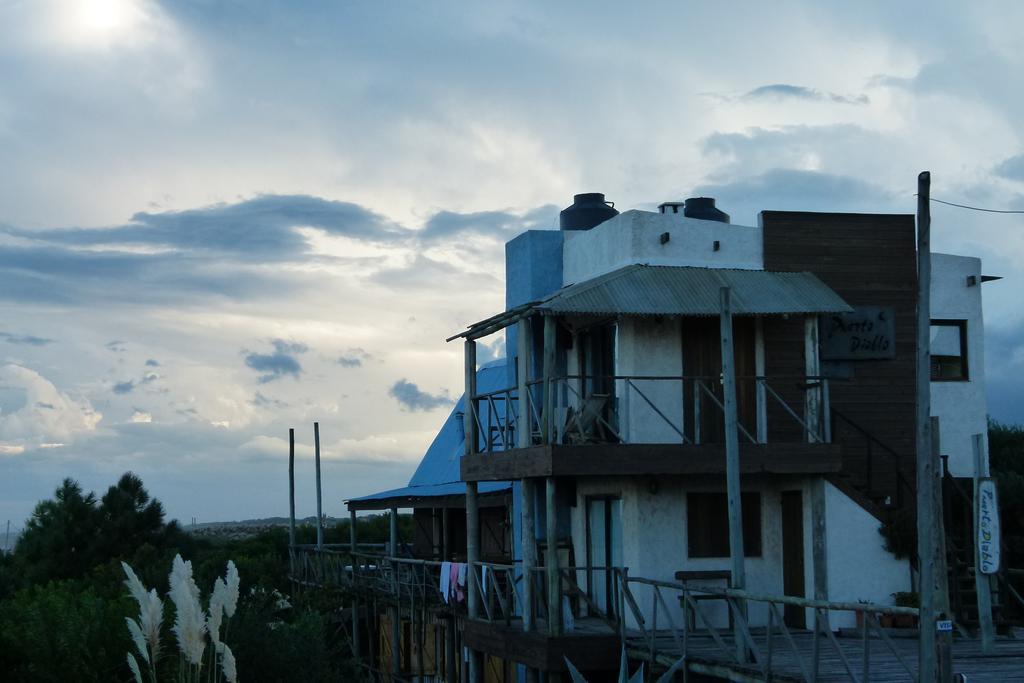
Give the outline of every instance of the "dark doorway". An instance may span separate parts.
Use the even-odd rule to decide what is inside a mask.
[[[683,375],[688,378],[703,378],[708,389],[714,393],[719,403],[724,402],[720,378],[722,373],[720,327],[720,319],[713,317],[700,318],[684,318],[682,329]],[[756,434],[755,321],[754,317],[738,317],[733,319],[733,336],[738,418],[740,425],[752,435]],[[724,441],[724,417],[721,409],[706,393],[702,392],[700,408],[700,442],[705,443],[720,443]],[[689,406],[684,417],[685,430],[690,437],[694,435],[694,417],[691,403],[694,389],[692,382],[686,382],[683,388],[685,402]]]
[[[805,597],[804,566],[804,547],[802,495],[800,490],[781,492],[783,593],[788,596]],[[805,609],[787,604],[784,611],[784,619],[786,626],[794,628],[806,628]]]

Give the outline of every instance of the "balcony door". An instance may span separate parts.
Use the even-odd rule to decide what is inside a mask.
[[[720,321],[717,317],[683,318],[682,334],[683,374],[688,378],[703,378],[704,384],[723,403]],[[741,425],[752,435],[756,434],[755,321],[754,317],[737,317],[733,319],[734,347],[738,418]],[[699,420],[700,442],[705,443],[720,443],[724,441],[724,412],[702,391],[699,407]],[[693,383],[688,381],[684,387],[685,423],[687,436],[694,436]]]
[[[621,498],[608,496],[587,497],[587,568],[588,594],[597,606],[606,613],[614,609],[613,588],[614,575],[606,568],[622,566]]]

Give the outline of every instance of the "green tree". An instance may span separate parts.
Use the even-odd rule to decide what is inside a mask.
[[[997,480],[999,496],[1001,527],[1003,537],[1009,552],[1003,562],[1004,566],[1019,568],[1024,567],[1024,427],[1017,425],[1007,425],[994,421],[989,422],[989,456],[991,473]]]
[[[25,580],[31,584],[44,583],[50,580],[81,577],[93,567],[95,559],[94,551],[98,525],[96,496],[91,492],[85,495],[77,481],[67,477],[55,492],[54,499],[39,502],[17,543],[15,556],[22,569]]]
[[[101,559],[130,557],[138,547],[147,544],[160,547],[167,533],[164,523],[164,509],[159,500],[151,498],[140,478],[128,471],[103,495],[98,508],[98,536],[95,543],[97,555]]]

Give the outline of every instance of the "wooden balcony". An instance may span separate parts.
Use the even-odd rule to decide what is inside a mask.
[[[724,444],[602,444],[579,445],[542,445],[466,455],[461,459],[461,476],[464,481],[503,481],[534,477],[592,475],[684,475],[725,474]],[[811,443],[740,444],[740,466],[742,474],[837,474],[842,468],[841,447],[837,444]]]
[[[681,475],[724,474],[725,466],[723,403],[719,378],[643,376],[570,376],[529,383],[524,389],[510,388],[472,396],[470,416],[478,442],[461,460],[461,474],[464,481],[499,481],[535,477],[589,475]],[[831,442],[827,377],[769,377],[738,377],[739,403],[740,466],[742,474],[834,474],[842,469],[841,448]],[[788,400],[774,387],[801,388],[804,401]]]

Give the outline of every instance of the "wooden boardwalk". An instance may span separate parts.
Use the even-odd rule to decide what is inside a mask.
[[[953,646],[953,672],[965,674],[969,683],[997,683],[1024,682],[1024,639],[1001,639],[997,640],[993,654],[983,654],[978,640],[956,639]],[[877,636],[869,640],[868,681],[917,682],[918,644],[916,637],[898,637],[890,639],[892,644],[912,673],[908,673],[890,648]],[[817,680],[821,682],[864,680],[863,642],[859,636],[836,639],[855,678],[850,676],[832,642],[824,637],[819,640],[819,670]],[[800,663],[808,673],[812,662],[813,640],[810,631],[793,632],[793,638],[799,658],[781,634],[773,639],[772,665],[773,679],[779,681],[804,681]],[[765,681],[764,672],[756,665],[741,666],[730,663],[730,659],[710,637],[694,635],[688,641],[688,658],[698,669],[728,671],[734,681]],[[677,660],[681,653],[670,632],[659,632],[656,642],[655,658],[660,666],[665,666]],[[651,661],[650,643],[638,633],[627,633],[627,648],[632,659]],[[765,657],[765,633],[762,629],[753,636]],[[728,645],[732,645],[731,638],[725,638]]]

